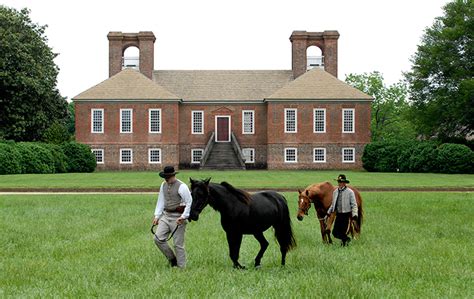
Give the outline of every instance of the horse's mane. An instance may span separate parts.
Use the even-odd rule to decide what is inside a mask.
[[[238,189],[234,187],[225,181],[220,184],[224,187],[233,195],[239,200],[247,205],[249,205],[251,201],[251,198],[249,193],[245,191]]]

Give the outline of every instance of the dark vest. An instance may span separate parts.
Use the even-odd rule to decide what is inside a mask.
[[[164,182],[163,188],[164,196],[165,200],[164,209],[168,211],[173,210],[180,206],[182,200],[181,197],[178,192],[181,182],[177,180],[172,184],[168,184],[167,182]]]

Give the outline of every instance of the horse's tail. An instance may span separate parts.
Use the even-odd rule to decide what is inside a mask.
[[[360,200],[358,203],[358,216],[355,222],[352,226],[353,228],[352,232],[352,236],[356,238],[361,234],[361,228],[363,220],[364,215],[363,211],[363,207],[362,198],[358,195]]]
[[[275,236],[280,246],[281,250],[287,252],[296,247],[296,241],[293,233],[289,210],[287,204],[285,197],[279,194],[281,198],[278,198],[277,202],[279,210],[279,217],[278,221],[274,226],[275,232]]]

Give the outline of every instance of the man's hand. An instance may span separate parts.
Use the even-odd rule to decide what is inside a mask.
[[[184,223],[185,219],[180,217],[176,220],[176,222],[179,226],[180,225]]]
[[[152,225],[158,225],[159,221],[159,219],[158,218],[154,218],[152,223],[154,224]]]

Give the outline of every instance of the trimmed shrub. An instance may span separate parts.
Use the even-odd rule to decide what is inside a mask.
[[[20,163],[21,157],[14,143],[13,144],[5,143],[0,143],[0,174],[17,174],[21,173],[21,165]]]
[[[44,131],[42,136],[42,140],[47,143],[57,144],[61,144],[61,143],[70,141],[71,136],[66,126],[58,122],[54,122],[51,126]]]
[[[53,171],[56,173],[63,173],[67,172],[67,159],[63,151],[61,146],[54,144],[42,143],[43,147],[49,149],[53,157],[55,170]]]
[[[449,143],[446,143],[441,145],[438,149],[438,155],[437,160],[438,168],[439,172],[452,174],[457,173],[474,173],[474,153],[469,147],[465,145]]]
[[[405,148],[410,147],[412,143],[410,142],[384,141],[369,143],[364,149],[362,160],[363,166],[367,171],[382,172],[394,172],[399,171],[399,167],[398,162],[400,156]]]
[[[438,172],[437,161],[438,152],[437,148],[437,144],[433,142],[418,142],[406,147],[401,153],[398,159],[399,168],[401,172],[420,172],[424,173],[431,172]]]
[[[67,159],[67,172],[93,172],[96,167],[96,160],[94,155],[91,151],[91,148],[87,145],[74,142],[70,142],[62,144],[62,149]]]
[[[53,173],[55,169],[54,160],[51,151],[37,143],[21,142],[23,143],[17,143],[16,146],[21,156],[20,160],[21,168],[21,173]]]

